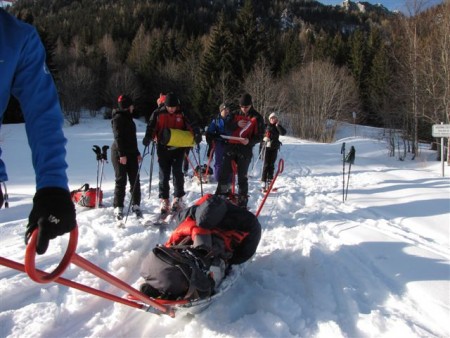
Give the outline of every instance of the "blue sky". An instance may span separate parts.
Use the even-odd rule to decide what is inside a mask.
[[[406,12],[406,6],[407,0],[370,0],[368,0],[364,1],[372,4],[376,4],[379,3],[386,7],[387,8],[392,11],[397,10],[399,10],[403,12]],[[443,2],[442,0],[416,0],[418,1],[422,1],[426,8]],[[335,5],[340,4],[344,1],[342,0],[317,0],[320,2],[327,5]],[[413,0],[408,0],[411,4]],[[352,0],[352,1],[357,2],[356,0]]]

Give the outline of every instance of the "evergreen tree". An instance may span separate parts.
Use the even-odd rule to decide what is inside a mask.
[[[284,34],[283,38],[282,49],[284,52],[284,58],[282,62],[280,71],[281,75],[286,75],[296,68],[301,65],[303,58],[303,47],[298,37],[298,32],[292,30]]]
[[[370,65],[366,79],[365,84],[367,95],[367,102],[368,124],[376,126],[381,126],[382,124],[381,112],[386,108],[386,104],[390,79],[390,70],[387,52],[381,37],[380,32],[376,29],[372,29],[369,36],[367,58],[370,63]]]
[[[239,11],[233,28],[233,37],[234,47],[233,52],[235,56],[234,68],[235,70],[234,74],[239,81],[243,82],[246,76],[252,69],[257,60],[262,54],[265,44],[262,24],[256,18],[251,0],[245,0],[244,5]]]
[[[207,49],[202,58],[199,71],[199,75],[194,98],[194,106],[201,116],[205,117],[217,110],[217,107],[220,102],[230,98],[228,94],[234,91],[237,86],[234,74],[234,69],[233,56],[231,52],[233,47],[230,29],[227,25],[223,11],[218,18],[217,24],[212,28]]]

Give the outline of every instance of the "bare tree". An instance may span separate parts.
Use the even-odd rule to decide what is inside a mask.
[[[141,24],[134,38],[132,43],[131,48],[128,54],[127,62],[132,68],[137,69],[142,68],[145,63],[146,56],[150,52],[151,46],[151,40],[150,36],[146,32],[143,24]]]
[[[110,75],[105,90],[104,96],[106,101],[111,103],[111,106],[115,106],[118,95],[123,94],[127,94],[136,99],[140,96],[141,92],[136,77],[133,73],[130,68],[124,65],[120,69]]]
[[[94,89],[96,81],[96,76],[86,67],[82,66],[78,66],[73,62],[68,68],[61,73],[61,77],[63,80],[59,85],[60,94],[62,107],[66,118],[71,125],[78,124],[81,114],[80,107],[89,108],[90,104],[90,94]]]
[[[273,112],[281,112],[286,111],[287,105],[287,97],[286,93],[281,85],[279,80],[275,79],[270,69],[270,65],[266,59],[260,59],[255,66],[253,71],[248,76],[245,81],[244,89],[253,96],[255,109],[262,114],[265,120],[268,120],[268,115]]]
[[[324,142],[330,142],[334,136],[336,123],[328,123],[332,120],[339,121],[343,114],[357,110],[358,106],[358,90],[355,81],[346,68],[340,68],[327,61],[320,61],[316,62],[311,62],[292,74],[287,84],[290,105],[289,109],[290,113],[290,124],[293,126],[296,136],[303,138]]]

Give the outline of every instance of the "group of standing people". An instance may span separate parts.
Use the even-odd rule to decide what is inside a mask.
[[[212,119],[206,131],[206,140],[213,152],[215,160],[214,173],[217,183],[216,194],[226,198],[233,197],[238,206],[246,208],[248,201],[248,171],[252,158],[254,145],[260,144],[260,154],[263,164],[261,183],[263,191],[269,186],[274,174],[274,165],[281,143],[278,136],[287,134],[285,128],[281,126],[276,113],[270,114],[268,124],[264,123],[263,117],[254,108],[251,94],[245,93],[239,98],[239,110],[231,113],[231,103],[225,102],[219,106],[219,114]],[[159,197],[161,201],[161,215],[176,212],[184,208],[183,196],[185,195],[183,165],[194,143],[197,147],[202,140],[202,134],[197,122],[181,109],[179,98],[173,93],[159,96],[157,102],[158,106],[149,117],[142,145],[149,147],[154,140],[159,166]],[[112,122],[114,142],[111,148],[116,180],[114,195],[114,211],[117,219],[122,220],[127,176],[130,183],[132,211],[139,217],[143,216],[140,208],[141,194],[139,179],[139,164],[142,158],[137,146],[136,129],[132,116],[134,109],[133,101],[129,96],[121,95],[118,100],[119,109],[113,113]],[[167,145],[167,130],[189,132],[193,138],[193,144]],[[236,195],[232,194],[231,187],[234,170],[236,170],[238,190]],[[173,199],[170,201],[170,187],[169,182],[173,176]]]
[[[270,184],[274,174],[274,166],[281,143],[278,136],[287,134],[285,128],[280,124],[276,113],[270,113],[269,120],[266,126],[262,117],[254,108],[251,94],[245,93],[239,98],[239,111],[230,114],[230,104],[222,103],[219,108],[219,114],[213,118],[206,132],[206,140],[214,150],[215,166],[214,174],[218,183],[216,194],[228,196],[231,192],[231,178],[233,174],[233,165],[235,166],[238,179],[238,185],[237,204],[242,207],[247,207],[248,199],[248,171],[253,155],[253,148],[256,144],[260,144],[260,156],[263,162],[263,168],[261,180],[262,189],[266,190]]]

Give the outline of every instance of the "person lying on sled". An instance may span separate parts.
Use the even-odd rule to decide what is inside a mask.
[[[140,287],[140,291],[151,297],[172,300],[191,300],[207,298],[214,294],[217,288],[233,264],[242,264],[251,258],[256,251],[261,237],[261,226],[256,216],[247,210],[239,207],[216,195],[207,194],[190,207],[182,211],[178,216],[179,224],[165,244],[156,246],[144,260],[141,267],[141,276],[146,280]]]

